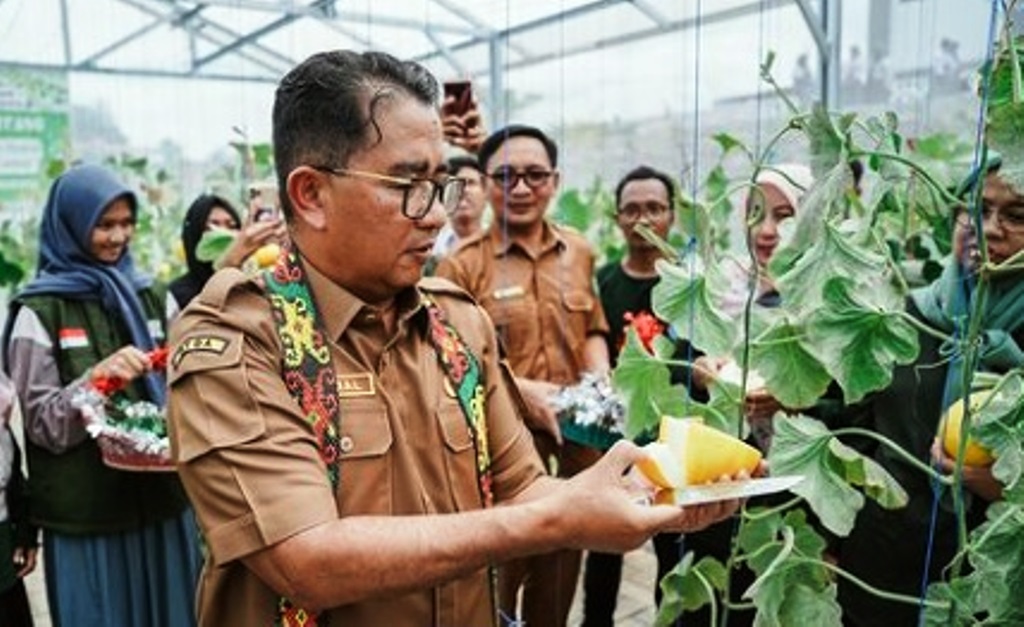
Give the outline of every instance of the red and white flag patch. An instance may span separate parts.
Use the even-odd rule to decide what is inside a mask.
[[[89,340],[84,328],[65,328],[59,330],[58,336],[60,349],[81,348],[89,346]]]

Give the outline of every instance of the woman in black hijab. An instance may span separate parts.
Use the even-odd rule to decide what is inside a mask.
[[[183,308],[201,291],[216,269],[229,266],[240,267],[245,259],[264,244],[278,240],[282,237],[284,229],[283,222],[278,213],[274,212],[268,219],[250,220],[242,229],[242,220],[237,210],[225,198],[212,194],[204,194],[196,198],[186,213],[181,235],[188,269],[187,273],[171,282],[169,288],[179,307]],[[212,229],[222,229],[236,232],[235,242],[217,263],[200,261],[196,256],[196,249],[205,232]]]

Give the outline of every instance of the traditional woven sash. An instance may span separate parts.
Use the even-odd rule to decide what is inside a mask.
[[[332,486],[337,491],[340,481],[339,447],[340,415],[335,373],[322,322],[301,263],[292,249],[283,252],[272,271],[266,271],[261,275],[283,349],[282,363],[283,377],[287,388],[312,426],[318,442],[319,451]],[[437,304],[423,296],[429,319],[429,337],[448,380],[455,392],[472,434],[477,464],[477,477],[481,501],[486,508],[493,504],[485,406],[485,384],[479,363]],[[327,627],[326,618],[306,611],[281,596],[277,609],[275,627]],[[495,596],[493,568],[490,574],[491,598]]]

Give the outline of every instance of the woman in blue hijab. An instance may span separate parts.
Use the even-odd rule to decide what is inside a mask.
[[[68,170],[53,183],[42,215],[38,275],[13,301],[3,342],[9,372],[18,390],[23,414],[29,473],[34,483],[30,506],[30,520],[42,528],[48,597],[53,625],[83,627],[174,627],[194,625],[192,606],[200,560],[195,523],[175,473],[120,471],[104,464],[97,443],[89,435],[73,399],[89,381],[99,377],[117,377],[130,383],[124,392],[130,401],[148,400],[162,407],[167,397],[163,375],[154,371],[147,353],[165,342],[167,322],[164,290],[136,270],[130,251],[139,208],[136,195],[107,169],[84,164]]]

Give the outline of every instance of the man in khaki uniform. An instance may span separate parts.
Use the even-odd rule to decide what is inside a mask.
[[[282,200],[296,254],[280,258],[273,275],[252,279],[235,270],[221,271],[183,313],[172,333],[170,426],[172,447],[210,550],[197,602],[201,627],[320,624],[355,626],[491,625],[497,621],[487,567],[503,561],[566,546],[628,551],[659,530],[700,528],[735,511],[736,502],[685,509],[638,504],[644,493],[626,471],[643,453],[623,443],[590,470],[567,482],[544,477],[529,434],[516,412],[516,390],[504,374],[491,321],[462,291],[443,281],[419,279],[446,212],[457,203],[461,184],[445,176],[436,82],[422,67],[382,54],[338,51],[314,55],[284,77],[273,106],[275,155]],[[451,368],[479,373],[469,414]],[[451,344],[464,344],[473,359],[449,360]],[[439,314],[455,330],[437,335]],[[293,299],[290,290],[308,295],[308,300]]]
[[[594,287],[594,256],[588,242],[578,233],[550,222],[544,217],[558,187],[557,146],[540,128],[513,124],[490,135],[481,146],[478,157],[488,179],[487,190],[495,217],[489,230],[463,242],[457,250],[440,262],[436,275],[448,278],[471,293],[491,316],[529,409],[525,417],[543,459],[556,458],[560,476],[570,477],[594,463],[601,452],[582,444],[564,440],[549,398],[562,386],[577,383],[584,372],[604,373],[610,368],[606,340],[608,325]],[[500,573],[501,610],[510,616],[516,613],[517,599],[522,589],[522,617],[527,625],[561,627],[568,618],[580,568],[580,551],[567,550],[547,555],[538,555],[503,566]]]

